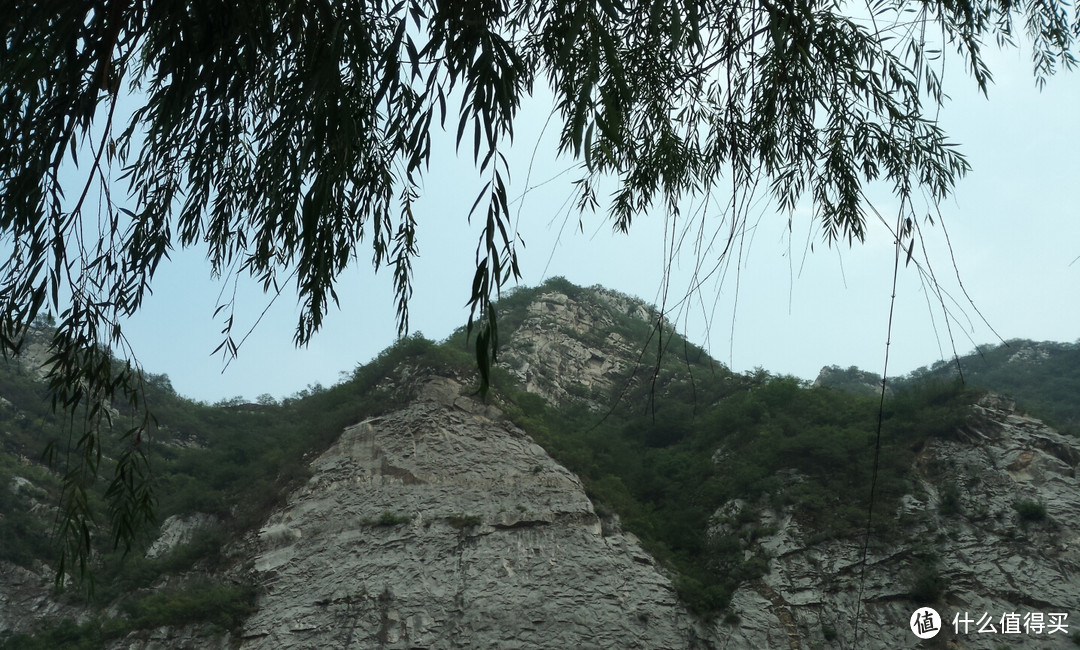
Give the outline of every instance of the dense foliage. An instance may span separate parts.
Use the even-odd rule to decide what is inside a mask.
[[[212,626],[223,631],[237,631],[243,621],[254,609],[255,589],[249,585],[231,585],[192,581],[179,587],[134,598],[124,603],[125,617],[98,617],[78,624],[65,620],[46,627],[34,634],[17,634],[0,640],[0,650],[100,650],[108,642],[117,640],[134,631],[155,629],[167,625],[178,626],[198,623]]]
[[[929,378],[946,379],[957,378],[962,373],[964,380],[973,387],[986,389],[1015,398],[1019,407],[1024,409],[1065,431],[1080,435],[1080,400],[1075,396],[1080,395],[1080,343],[1037,342],[1020,339],[1014,339],[996,346],[987,346],[955,360],[951,363],[938,362],[931,368],[920,368],[901,382],[922,382]]]

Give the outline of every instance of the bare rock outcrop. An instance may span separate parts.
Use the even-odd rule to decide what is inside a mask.
[[[177,515],[170,516],[162,523],[158,536],[146,551],[146,557],[155,558],[163,556],[180,545],[191,542],[197,533],[218,523],[216,516],[195,512],[183,516]]]
[[[1080,442],[1015,411],[1010,401],[990,394],[975,405],[966,427],[951,436],[931,438],[916,460],[917,487],[905,500],[897,516],[901,527],[895,540],[877,540],[871,546],[863,576],[859,540],[835,540],[813,544],[790,513],[764,512],[761,521],[777,531],[758,542],[769,557],[770,572],[761,579],[744,585],[735,594],[732,606],[741,618],[739,625],[715,628],[727,648],[814,648],[851,647],[858,612],[858,647],[870,650],[912,647],[917,640],[908,628],[910,615],[922,605],[935,607],[944,621],[942,633],[920,647],[1000,649],[1006,647],[1076,648],[1073,636],[1080,626],[1080,484],[1076,479]],[[1066,630],[1025,632],[1022,617],[1027,613],[1041,614],[1045,623],[1050,613],[1065,614]],[[1004,633],[1001,617],[1019,616],[1021,633]],[[978,632],[976,623],[985,613],[996,632]],[[963,618],[974,619],[964,634]]]
[[[314,475],[262,529],[254,568],[263,589],[256,612],[246,623],[241,647],[250,650],[292,648],[706,648],[698,639],[702,631],[679,603],[669,580],[629,534],[605,535],[578,478],[556,463],[524,433],[501,418],[497,410],[460,394],[461,386],[451,378],[421,378],[417,398],[401,411],[353,426],[313,464]]]
[[[527,307],[525,319],[501,353],[502,365],[517,379],[522,389],[542,396],[553,404],[561,404],[572,398],[599,406],[597,398],[606,394],[624,375],[640,351],[625,337],[612,329],[613,317],[617,316],[647,323],[655,322],[657,315],[639,301],[597,287],[590,290],[590,295],[604,304],[602,309],[593,308],[556,291],[544,293]]]
[[[77,603],[57,598],[53,583],[54,574],[50,567],[40,564],[33,569],[20,566],[4,561],[0,561],[0,639],[9,634],[31,631],[40,620],[61,619],[80,620],[86,616],[85,610]]]

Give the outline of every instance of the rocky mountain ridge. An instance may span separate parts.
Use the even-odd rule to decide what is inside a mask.
[[[764,562],[763,571],[738,585],[723,616],[697,617],[679,597],[679,576],[622,527],[609,505],[595,503],[596,491],[550,456],[530,434],[512,422],[517,405],[497,394],[485,404],[472,393],[469,377],[413,362],[399,366],[378,385],[393,406],[347,426],[329,447],[304,459],[310,473],[256,529],[225,544],[225,566],[195,565],[187,574],[161,578],[151,591],[193,579],[257,585],[251,611],[233,631],[199,621],[134,629],[93,646],[112,649],[247,648],[851,648],[858,613],[858,648],[930,648],[1073,647],[1080,621],[1080,490],[1077,481],[1080,443],[1021,413],[1009,399],[990,395],[971,406],[961,426],[916,441],[908,488],[895,511],[875,513],[891,533],[872,538],[864,575],[860,536],[823,537],[800,515],[801,504],[733,499],[719,505],[708,522],[705,547],[739,538],[746,560]],[[635,381],[645,334],[659,321],[656,311],[618,294],[551,285],[526,296],[500,361],[519,389],[555,404],[575,404],[589,411],[635,382],[648,382],[652,361]],[[91,621],[102,613],[52,593],[49,566],[24,567],[0,561],[0,646],[51,620]],[[954,634],[952,615],[1025,613],[1067,613],[1070,634]],[[192,513],[167,520],[146,553],[164,558],[220,522],[216,515]],[[948,624],[938,637],[918,642],[907,627],[913,610],[933,604]],[[708,454],[719,476],[734,471],[732,454],[713,449]],[[786,470],[777,476],[780,493],[811,479]],[[105,611],[123,617],[123,598]],[[20,494],[35,487],[20,475]],[[754,391],[739,384],[733,395]]]
[[[540,395],[554,405],[573,400],[585,401],[592,408],[601,409],[603,399],[624,380],[640,356],[641,334],[659,322],[658,312],[640,302],[601,288],[592,288],[585,300],[576,300],[557,290],[542,292],[524,307],[524,318],[500,353],[500,363],[526,392]]]

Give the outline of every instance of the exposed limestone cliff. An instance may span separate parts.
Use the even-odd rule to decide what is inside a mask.
[[[84,610],[78,604],[59,600],[52,588],[51,571],[48,567],[39,567],[33,570],[6,562],[0,562],[0,639],[6,634],[31,631],[37,623],[42,620],[79,619],[84,615]]]
[[[593,288],[589,293],[604,306],[600,309],[593,308],[556,291],[543,293],[526,308],[526,317],[501,353],[502,365],[516,377],[524,390],[541,395],[554,405],[574,398],[595,404],[597,397],[605,395],[625,374],[640,352],[638,344],[612,327],[617,316],[651,326],[656,320],[656,314],[639,302],[600,288]]]
[[[264,590],[257,613],[245,625],[243,649],[320,648],[699,648],[697,625],[680,605],[670,583],[630,535],[605,535],[578,479],[556,463],[524,433],[499,418],[498,411],[460,394],[461,386],[450,378],[430,377],[421,381],[416,399],[404,410],[356,425],[313,463],[314,475],[262,529],[254,566]]]
[[[871,544],[859,607],[861,546],[856,539],[812,544],[790,512],[766,512],[762,522],[776,526],[776,533],[758,542],[771,555],[770,572],[762,579],[741,587],[732,604],[742,619],[738,627],[716,629],[729,648],[825,648],[852,642],[856,610],[861,610],[858,647],[870,649],[913,647],[908,617],[921,605],[935,606],[947,627],[930,647],[998,649],[1004,647],[1076,648],[1070,634],[1080,628],[1080,493],[1076,473],[1080,457],[1080,443],[1014,411],[1010,401],[990,395],[974,407],[967,428],[950,438],[932,438],[917,456],[918,489],[905,500],[902,512],[879,515],[899,517],[900,529],[896,540]],[[1002,634],[1000,619],[1004,614],[1066,612],[1070,633],[1041,634]],[[973,623],[968,634],[953,635],[952,618],[965,613],[977,620],[985,613],[993,617],[998,633],[976,633]],[[940,593],[933,603],[910,596],[920,576]]]

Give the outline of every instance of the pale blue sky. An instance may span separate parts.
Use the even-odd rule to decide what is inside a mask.
[[[1075,194],[1080,176],[1080,78],[1066,74],[1053,79],[1041,93],[1036,90],[1025,55],[1012,51],[990,56],[996,81],[985,101],[969,79],[953,72],[944,82],[953,99],[942,114],[942,121],[974,168],[942,210],[963,284],[983,315],[1002,337],[1073,341],[1080,337],[1080,260],[1080,224]],[[813,379],[824,364],[855,365],[880,373],[884,357],[893,261],[891,244],[881,228],[873,227],[867,244],[829,249],[816,238],[813,253],[803,258],[809,222],[797,212],[790,242],[786,217],[763,205],[750,249],[744,253],[735,315],[736,277],[733,267],[722,281],[705,283],[693,313],[679,320],[680,330],[737,371],[757,367]],[[390,273],[373,274],[365,251],[337,288],[342,302],[307,349],[296,350],[291,343],[297,316],[296,296],[282,296],[224,372],[221,358],[210,354],[220,340],[221,322],[211,319],[221,284],[211,279],[200,250],[178,252],[161,268],[146,307],[125,328],[142,364],[151,372],[168,374],[181,394],[212,402],[227,397],[286,396],[316,382],[328,385],[393,342],[396,335]],[[560,177],[527,195],[520,205],[519,231],[527,245],[520,253],[524,285],[532,285],[559,274],[580,285],[601,284],[658,304],[664,272],[662,213],[638,219],[629,236],[613,234],[600,215],[586,217],[582,234],[573,213],[564,227],[570,176]],[[418,214],[421,227],[411,317],[413,330],[439,340],[465,321],[478,228],[465,225],[464,217],[481,184],[468,156],[456,161],[449,135],[444,156],[433,161]],[[901,269],[896,303],[889,375],[901,374],[951,353],[940,307],[931,305],[913,268]],[[554,159],[554,146],[541,144],[534,160],[532,155],[546,112],[534,108],[518,131],[517,148],[511,155],[514,193],[558,176],[570,163]],[[960,354],[997,338],[966,303],[952,331]],[[948,290],[963,301],[940,228],[927,229],[935,271]],[[268,302],[253,284],[240,285],[238,323],[253,323]],[[686,291],[693,260],[688,254],[672,269],[669,302]],[[878,208],[891,220],[896,205],[889,196],[872,189]]]

